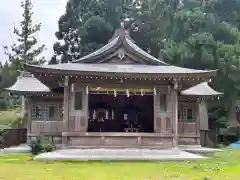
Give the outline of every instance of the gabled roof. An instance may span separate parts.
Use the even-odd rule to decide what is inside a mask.
[[[47,93],[51,92],[49,88],[43,84],[31,74],[27,72],[22,72],[20,76],[19,76],[17,80],[11,87],[5,89],[13,93],[19,94],[32,93]]]
[[[136,45],[130,37],[128,31],[123,28],[121,28],[116,30],[112,39],[110,39],[109,43],[96,51],[79,59],[79,60],[74,61],[73,63],[96,63],[102,60],[101,57],[106,57],[120,48],[122,48],[128,53],[130,53],[134,55],[137,59],[141,59],[142,61],[147,62],[144,64],[157,65],[168,65],[168,64],[154,57],[146,52]]]
[[[95,64],[91,64],[87,63],[83,64],[67,63],[62,64],[44,65],[43,66],[31,65],[25,64],[24,67],[27,71],[35,73],[48,73],[62,75],[103,75],[122,76],[120,75],[129,76],[150,76],[173,77],[185,77],[197,75],[197,76],[202,77],[204,76],[207,77],[215,76],[217,70],[199,70],[184,68],[173,66],[163,66],[145,65],[133,64],[135,65],[123,64],[120,65],[116,64],[103,63]]]
[[[194,86],[182,91],[181,94],[181,95],[196,96],[215,96],[223,94],[221,93],[216,91],[209,86],[207,82],[204,82],[199,84],[195,86]]]

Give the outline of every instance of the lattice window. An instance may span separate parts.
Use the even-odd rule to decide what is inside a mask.
[[[181,122],[195,122],[196,118],[196,113],[194,107],[190,106],[192,105],[185,104],[181,104],[180,102],[178,109],[178,120]]]
[[[57,110],[56,105],[49,105],[48,108],[48,113],[49,117],[56,117]]]
[[[37,105],[31,109],[31,116],[32,120],[39,121],[62,121],[63,119],[63,113],[62,104],[44,104],[40,105]]]
[[[60,118],[60,120],[63,120],[63,115],[64,111],[63,108],[63,104],[59,104],[58,109],[59,114]]]
[[[45,119],[46,111],[47,111],[46,106],[42,105],[37,105],[31,109],[31,116],[32,120],[43,120]]]
[[[51,103],[50,105],[46,105],[48,106],[47,111],[48,116],[47,120],[54,121],[58,119],[57,117],[58,111],[57,105],[52,104],[54,105],[52,105]]]

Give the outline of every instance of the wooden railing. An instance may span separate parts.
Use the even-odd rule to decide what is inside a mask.
[[[63,131],[63,121],[32,121],[31,126],[31,133],[34,134],[42,134],[46,133],[47,134],[52,134],[50,133],[55,134],[62,133]]]
[[[178,125],[178,133],[181,134],[195,134],[197,133],[196,128],[196,123],[194,122],[179,122]]]

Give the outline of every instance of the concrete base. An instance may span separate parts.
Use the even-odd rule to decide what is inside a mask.
[[[194,146],[189,145],[190,146],[180,146],[179,148],[184,151],[197,154],[213,154],[217,152],[222,152],[222,150],[220,149],[215,149],[211,148],[203,147],[199,145],[195,145],[197,146],[193,145]]]
[[[15,146],[11,147],[2,149],[0,151],[2,153],[29,153],[31,152],[31,148],[26,144],[21,144],[23,145]]]
[[[155,161],[172,160],[176,161],[181,160],[204,160],[209,158],[182,151],[176,148],[172,148],[174,149],[163,150],[139,149],[72,149],[58,150],[53,152],[45,153],[39,155],[34,157],[34,160],[41,161],[78,161],[105,160],[128,161],[140,161],[144,160]]]

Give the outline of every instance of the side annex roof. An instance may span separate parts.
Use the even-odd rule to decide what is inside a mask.
[[[181,95],[194,96],[216,96],[224,94],[219,92],[218,92],[213,89],[209,86],[207,82],[202,82],[204,83],[201,83],[195,86],[189,88],[185,90],[181,91]]]
[[[37,79],[38,78],[33,77],[33,75],[27,72],[22,72],[20,76],[18,78],[16,82],[10,87],[5,89],[6,90],[16,94],[34,93],[47,93],[51,92],[51,90]]]

